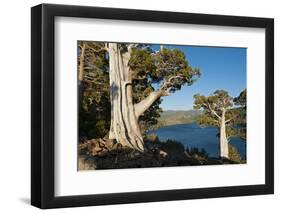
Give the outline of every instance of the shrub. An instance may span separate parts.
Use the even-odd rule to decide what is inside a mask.
[[[167,156],[169,160],[174,161],[180,161],[184,159],[185,158],[184,151],[185,153],[185,149],[183,145],[179,142],[172,140],[169,139],[165,142],[160,143],[159,148],[161,150],[162,150],[167,153]]]
[[[239,152],[233,145],[229,144],[229,159],[234,162],[237,163],[242,163],[242,159]]]
[[[152,133],[153,134],[146,134],[144,137],[144,141],[146,142],[159,143],[160,142],[158,136],[157,135]]]

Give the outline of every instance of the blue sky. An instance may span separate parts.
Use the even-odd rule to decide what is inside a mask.
[[[188,110],[193,108],[193,95],[197,93],[204,95],[209,95],[216,90],[221,89],[228,91],[231,96],[235,97],[239,95],[241,91],[246,88],[246,48],[213,47],[193,46],[179,46],[165,45],[165,47],[172,48],[180,48],[185,54],[187,59],[192,67],[198,67],[201,71],[201,77],[191,86],[183,86],[181,90],[177,91],[169,96],[164,97],[161,106],[164,110]],[[153,49],[157,46],[153,44]]]

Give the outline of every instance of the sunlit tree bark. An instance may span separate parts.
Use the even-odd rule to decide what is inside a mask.
[[[139,125],[139,118],[158,100],[163,96],[169,95],[177,90],[181,89],[182,84],[192,85],[200,73],[199,69],[194,69],[189,66],[182,51],[176,50],[170,50],[163,47],[157,52],[144,45],[115,43],[103,43],[103,45],[96,45],[94,52],[106,51],[108,53],[109,63],[110,92],[111,116],[111,123],[109,133],[109,139],[115,139],[118,143],[143,153],[144,149],[144,144]],[[134,104],[133,97],[133,87],[135,81],[141,81],[146,79],[146,85],[148,81],[153,82],[160,84],[159,89],[150,88],[145,92],[151,91],[138,102]]]

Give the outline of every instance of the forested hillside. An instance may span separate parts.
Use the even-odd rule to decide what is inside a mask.
[[[196,122],[196,120],[198,117],[198,116],[202,114],[202,112],[198,110],[177,111],[172,110],[167,110],[169,111],[162,111],[164,112],[160,113],[160,116],[158,120],[159,122],[159,126],[165,126],[178,124],[182,124]]]

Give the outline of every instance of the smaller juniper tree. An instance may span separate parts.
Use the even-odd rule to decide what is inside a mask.
[[[233,134],[232,127],[231,129],[230,125],[234,120],[237,116],[236,110],[232,110],[233,103],[232,100],[233,100],[229,95],[227,91],[221,90],[216,90],[213,94],[209,96],[205,96],[198,94],[194,95],[194,109],[203,109],[203,115],[197,120],[201,126],[216,126],[219,130],[219,141],[220,139],[219,147],[220,151],[219,152],[221,158],[229,158],[229,139]]]

